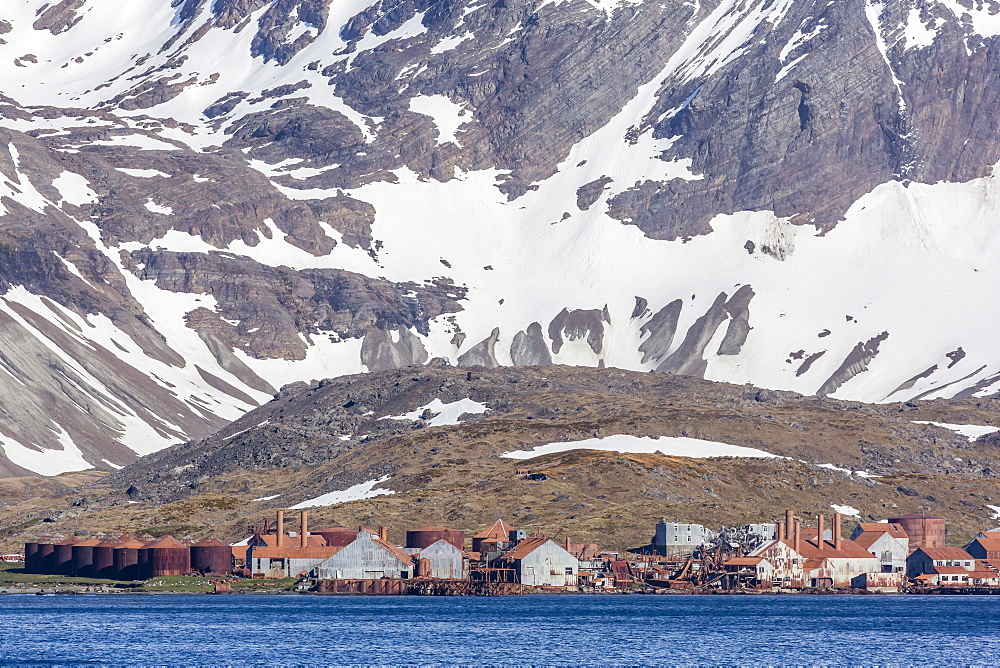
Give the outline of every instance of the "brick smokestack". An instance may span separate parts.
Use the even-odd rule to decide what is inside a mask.
[[[793,541],[793,546],[796,553],[801,554],[801,524],[800,520],[794,520]]]
[[[383,541],[388,542],[388,527],[379,525],[377,529],[378,533],[378,537]]]
[[[794,521],[794,515],[792,510],[789,509],[785,511],[785,518],[784,525],[785,539],[794,539],[795,526]]]
[[[818,537],[817,538],[817,547],[819,550],[823,550],[825,546],[824,536],[825,530],[825,518],[823,514],[819,514],[817,520]]]
[[[300,537],[300,547],[308,547],[308,512],[304,510],[301,513],[301,518],[300,522],[301,526]]]
[[[776,532],[775,536],[776,540],[783,540],[786,538],[785,531],[785,527],[784,520],[778,520],[776,523]]]
[[[282,547],[284,543],[284,514],[283,510],[277,510],[277,524],[276,528],[277,534],[277,541],[276,545],[279,547]]]
[[[832,527],[834,547],[837,550],[841,549],[842,537],[841,527],[842,525],[842,515],[837,511],[834,515],[833,525]]]

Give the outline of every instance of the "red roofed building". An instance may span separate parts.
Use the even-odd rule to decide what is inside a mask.
[[[511,546],[511,533],[517,530],[509,526],[501,519],[497,519],[492,525],[476,534],[472,540],[472,552],[483,552],[496,551],[506,549]]]
[[[985,534],[986,537],[977,537],[964,548],[971,556],[977,559],[988,560],[995,560],[1000,562],[1000,533],[990,532]]]
[[[852,587],[856,578],[866,573],[881,572],[881,561],[856,542],[841,538],[839,515],[835,519],[832,528],[832,540],[804,539],[798,519],[793,521],[789,510],[780,530],[780,538],[766,543],[752,553],[751,557],[763,557],[773,568],[773,580],[776,587],[797,589],[807,587]],[[824,517],[820,515],[814,536],[824,535]],[[791,528],[790,533],[783,530],[786,526]]]
[[[975,558],[963,549],[956,547],[923,547],[915,550],[907,559],[907,572],[910,578],[925,574],[941,573],[940,568],[961,568],[965,571],[974,571],[976,566]],[[948,571],[948,575],[956,574]]]

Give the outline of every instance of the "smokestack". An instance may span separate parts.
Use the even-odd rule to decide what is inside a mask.
[[[571,552],[571,545],[570,538],[567,534],[567,536],[565,540],[565,548],[564,548],[567,552]]]
[[[388,542],[388,530],[387,526],[383,526],[379,525],[377,529],[379,538],[383,541]]]
[[[796,553],[801,554],[801,522],[798,520],[794,520],[793,541],[793,546]]]
[[[276,529],[277,533],[277,546],[282,547],[284,543],[284,514],[283,510],[277,510],[277,525]]]
[[[832,528],[833,536],[834,548],[838,550],[841,549],[842,535],[841,529],[842,523],[842,515],[837,511],[834,515],[834,523]]]
[[[775,536],[776,540],[783,540],[786,538],[785,531],[785,527],[784,520],[778,520],[776,523],[776,531]]]
[[[300,547],[308,547],[308,512],[304,510],[301,513]]]
[[[794,539],[794,528],[795,528],[793,511],[788,508],[785,512],[785,539]]]
[[[818,536],[817,541],[817,548],[822,551],[824,548],[825,543],[824,539],[825,527],[825,519],[823,514],[819,514],[817,521]]]

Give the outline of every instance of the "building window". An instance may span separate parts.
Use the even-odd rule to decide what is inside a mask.
[[[569,567],[565,568],[565,574],[568,575],[572,575],[573,573],[573,569],[572,567]]]

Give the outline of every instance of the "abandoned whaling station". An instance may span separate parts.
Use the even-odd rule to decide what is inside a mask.
[[[980,532],[965,548],[945,545],[945,520],[919,512],[872,523],[859,522],[845,538],[843,517],[835,512],[829,525],[821,513],[809,527],[791,509],[774,522],[711,530],[699,524],[659,521],[649,545],[626,553],[601,550],[598,545],[528,534],[498,519],[466,541],[465,531],[435,526],[406,530],[404,547],[391,543],[387,526],[309,530],[307,510],[298,515],[298,532],[286,531],[284,511],[278,510],[273,525],[268,520],[252,528],[247,539],[231,545],[214,538],[180,540],[170,536],[138,538],[127,534],[82,538],[47,536],[25,544],[25,572],[138,581],[163,576],[218,576],[216,591],[226,592],[234,578],[297,578],[297,589],[325,594],[499,595],[550,592],[757,592],[844,591],[938,593],[1000,593],[1000,530]]]

